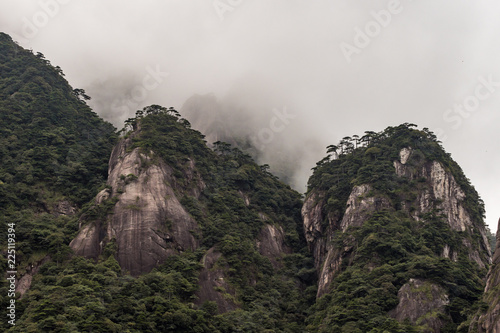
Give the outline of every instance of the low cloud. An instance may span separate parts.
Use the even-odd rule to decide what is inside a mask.
[[[489,226],[494,230],[500,215],[498,187],[500,157],[497,152],[500,93],[493,93],[464,118],[458,128],[449,119],[447,111],[474,94],[479,77],[500,80],[500,68],[496,65],[500,55],[500,23],[496,17],[500,4],[492,0],[479,2],[447,0],[436,3],[409,1],[361,1],[337,2],[322,0],[304,2],[295,0],[213,1],[198,0],[142,1],[53,0],[11,1],[0,1],[0,30],[10,34],[23,46],[43,53],[53,64],[61,67],[74,88],[84,88],[93,99],[90,103],[94,110],[118,126],[138,109],[153,103],[180,109],[191,96],[212,94],[224,110],[231,113],[231,127],[245,132],[259,144],[269,141],[258,162],[277,166],[280,156],[295,161],[291,183],[301,191],[316,161],[325,155],[325,147],[346,135],[361,134],[366,130],[379,131],[389,126],[410,122],[432,129],[441,129],[446,135],[443,145],[459,163],[485,201]],[[144,79],[148,74],[147,68],[159,69],[168,75],[153,89],[144,88]],[[272,124],[275,111],[285,109],[297,116],[281,131],[281,123]],[[359,49],[346,60],[345,43]],[[38,32],[29,35],[27,21],[32,23]],[[370,39],[360,46],[361,32]]]

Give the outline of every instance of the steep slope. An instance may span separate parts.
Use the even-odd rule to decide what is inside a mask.
[[[87,97],[82,89],[73,89],[64,78],[62,70],[58,67],[53,67],[40,52],[35,56],[31,51],[25,50],[14,43],[8,35],[0,33],[0,140],[0,152],[2,159],[0,167],[0,203],[3,208],[13,204],[17,207],[29,207],[44,211],[58,211],[54,205],[47,206],[47,198],[57,192],[65,196],[74,204],[81,205],[95,195],[97,189],[106,178],[107,160],[115,141],[114,129],[112,125],[104,121],[85,104]]]
[[[87,97],[82,90],[71,88],[60,68],[52,66],[41,53],[35,54],[17,45],[8,35],[0,33],[0,248],[2,252],[0,266],[3,272],[7,271],[6,251],[7,247],[7,223],[15,224],[16,246],[17,292],[21,295],[29,289],[34,274],[39,271],[41,265],[51,261],[60,262],[71,253],[68,244],[78,227],[76,216],[80,207],[94,196],[105,182],[108,158],[116,139],[115,128],[96,115],[85,103]],[[0,291],[0,305],[5,309],[8,301],[6,280],[2,279]],[[0,332],[7,329],[6,321],[0,321]]]
[[[193,236],[199,233],[197,224],[180,203],[171,184],[176,184],[172,169],[162,161],[153,164],[154,154],[143,154],[139,148],[132,148],[132,137],[120,141],[111,153],[109,175],[107,183],[108,188],[101,191],[96,198],[96,204],[104,204],[104,201],[116,201],[109,217],[94,223],[85,224],[77,236],[70,244],[76,254],[91,258],[98,258],[109,240],[116,242],[117,250],[117,260],[124,269],[136,276],[142,273],[148,272],[159,264],[163,263],[167,257],[179,251],[190,250],[195,250],[198,246],[199,241]],[[203,183],[189,184],[199,194],[203,188]],[[186,173],[194,172],[190,167],[190,160],[187,165]],[[87,215],[83,215],[82,222],[92,218]],[[188,179],[188,175],[184,174],[184,178]]]
[[[310,180],[308,194],[302,209],[306,238],[313,255],[319,276],[317,302],[309,321],[311,330],[325,331],[347,329],[366,331],[382,327],[392,331],[449,332],[466,331],[468,315],[473,314],[472,306],[481,294],[482,280],[491,261],[489,245],[483,220],[484,208],[481,200],[457,164],[443,150],[431,132],[413,129],[411,123],[390,127],[381,133],[367,132],[364,137],[345,137],[338,146],[329,146],[330,156],[319,162]]]
[[[276,332],[303,332],[305,312],[316,292],[314,286],[314,268],[301,232],[300,195],[280,182],[263,167],[257,166],[250,157],[224,143],[216,143],[214,152],[208,148],[200,133],[191,129],[189,123],[174,110],[153,105],[137,112],[137,118],[129,119],[124,135],[111,154],[107,186],[81,212],[79,232],[70,244],[75,253],[91,260],[75,257],[61,268],[45,264],[34,278],[33,286],[21,303],[27,307],[17,329],[66,329],[74,327],[84,331],[120,331],[228,332],[232,331],[259,332],[270,330]],[[74,317],[72,310],[79,307],[89,314],[86,318]],[[52,321],[40,320],[42,314],[52,316]],[[47,303],[51,303],[51,311],[43,308]]]
[[[380,133],[369,132],[363,137],[344,138],[338,146],[329,146],[330,156],[319,162],[310,181],[306,200],[271,174],[267,165],[259,166],[245,153],[219,141],[209,150],[203,136],[174,110],[154,105],[144,109],[128,122],[117,145],[114,129],[85,105],[86,93],[70,87],[59,68],[53,66],[41,55],[22,49],[6,35],[0,33],[0,172],[1,268],[6,271],[6,222],[16,223],[17,281],[16,327],[0,321],[0,331],[17,332],[346,332],[464,332],[491,332],[498,330],[498,247],[495,254],[481,303],[487,269],[491,262],[483,218],[484,210],[481,200],[461,170],[427,129],[417,130],[409,124],[389,128]],[[0,305],[7,308],[7,286],[4,279],[0,287]],[[191,105],[196,110],[207,100],[209,111],[217,108],[215,101],[201,98]],[[220,134],[217,126],[209,127],[202,116],[196,125]]]
[[[471,324],[469,332],[474,333],[496,333],[500,332],[500,234],[497,232],[496,248],[493,257],[492,264],[488,273],[486,285],[484,292],[482,305]],[[499,228],[500,226],[500,219],[499,221]]]

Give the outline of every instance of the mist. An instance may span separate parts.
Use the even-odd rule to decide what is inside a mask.
[[[485,201],[488,225],[495,232],[500,214],[498,181],[500,156],[497,151],[500,96],[500,43],[500,22],[496,19],[500,4],[494,1],[471,2],[467,1],[337,1],[261,0],[129,1],[65,0],[13,1],[1,0],[0,30],[10,34],[22,46],[44,54],[54,65],[61,66],[72,87],[85,89],[92,98],[89,104],[96,112],[119,128],[137,110],[153,103],[175,108],[196,122],[197,115],[187,103],[194,95],[202,96],[211,105],[226,133],[243,133],[250,143],[261,147],[258,162],[289,176],[288,182],[302,193],[316,162],[326,155],[326,145],[337,143],[342,137],[410,122],[435,131],[445,148],[460,165]]]

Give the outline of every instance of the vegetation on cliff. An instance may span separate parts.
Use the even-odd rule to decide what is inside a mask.
[[[302,204],[300,195],[268,172],[266,166],[259,166],[248,156],[224,143],[217,143],[215,151],[208,149],[200,133],[191,129],[188,122],[180,118],[175,110],[153,105],[138,112],[137,118],[128,120],[124,135],[130,135],[133,127],[138,131],[132,136],[133,148],[139,147],[146,154],[152,156],[151,163],[165,162],[174,170],[176,195],[181,197],[181,202],[202,228],[198,237],[202,246],[194,251],[186,251],[170,258],[151,272],[135,279],[123,273],[113,256],[116,250],[112,240],[97,262],[67,255],[63,263],[47,262],[35,277],[30,291],[19,301],[21,316],[16,327],[10,330],[27,332],[40,330],[65,331],[73,329],[97,332],[140,332],[148,330],[155,332],[231,332],[239,330],[247,332],[303,332],[305,312],[314,299],[315,288],[306,288],[314,283],[315,274],[301,230],[300,208]],[[223,269],[231,290],[220,290],[221,294],[237,306],[237,310],[220,315],[216,303],[210,301],[197,305],[196,296],[199,289],[199,276],[204,256],[211,247],[223,255],[217,262],[217,269]],[[284,244],[289,250],[289,254],[284,253],[276,266],[265,256],[260,253],[257,244],[259,233],[266,224],[276,225],[284,229]],[[187,161],[193,161],[206,186],[199,198],[187,194],[188,183],[183,172]],[[76,316],[77,312],[86,316]]]
[[[482,246],[483,241],[479,232],[459,231],[453,230],[446,222],[446,217],[439,207],[439,199],[431,203],[433,209],[415,218],[419,194],[424,193],[429,185],[424,177],[400,177],[395,173],[394,161],[399,161],[401,149],[411,147],[411,156],[406,164],[409,169],[416,173],[429,161],[438,161],[455,179],[465,194],[463,205],[472,218],[475,230],[484,229],[484,204],[460,168],[442,148],[434,135],[426,129],[418,131],[413,124],[404,124],[396,127],[390,127],[380,133],[368,132],[362,137],[344,138],[339,145],[327,147],[331,155],[319,162],[309,183],[309,192],[321,193],[323,224],[327,225],[330,218],[341,220],[346,209],[347,200],[354,186],[368,184],[372,187],[366,197],[386,198],[392,206],[375,212],[360,226],[348,228],[345,232],[337,231],[333,238],[334,246],[340,249],[347,249],[340,273],[336,275],[330,286],[330,292],[320,299],[311,309],[308,328],[313,331],[328,332],[332,330],[355,332],[408,332],[425,330],[423,318],[422,325],[396,322],[388,313],[398,305],[398,290],[412,278],[420,278],[444,287],[449,298],[449,303],[443,313],[436,313],[443,324],[440,332],[466,332],[468,317],[476,306],[484,286],[483,282],[487,269],[477,264],[470,256],[470,249],[464,245],[470,242],[471,248],[480,250],[481,261],[487,263],[490,255]],[[456,253],[452,259],[442,254],[445,247],[451,248]]]
[[[33,267],[48,255],[58,264],[70,251],[68,244],[77,228],[77,219],[71,216],[80,206],[92,198],[105,181],[109,154],[117,137],[113,126],[104,121],[87,106],[85,101],[88,97],[83,90],[70,87],[59,67],[52,66],[41,53],[35,54],[18,46],[8,35],[0,33],[0,241],[2,253],[6,251],[7,223],[14,223],[16,234],[16,261],[19,273],[24,274],[27,267]],[[8,303],[6,282],[3,278],[0,284],[0,306],[5,309]],[[0,270],[7,272],[6,255],[1,255]],[[6,330],[7,324],[4,319],[0,324],[0,330]]]
[[[1,158],[0,171],[0,207],[31,208],[46,210],[47,201],[58,195],[63,195],[73,203],[80,205],[90,200],[107,177],[107,159],[116,139],[114,127],[103,120],[85,104],[87,97],[82,89],[71,89],[60,68],[52,66],[41,53],[35,54],[18,46],[6,34],[0,34],[0,154]]]
[[[150,272],[135,278],[123,271],[115,257],[118,250],[115,240],[109,239],[99,258],[91,260],[75,256],[68,245],[77,233],[80,224],[106,220],[120,196],[112,197],[98,205],[92,199],[105,185],[109,156],[117,138],[114,127],[100,118],[84,103],[88,98],[83,90],[70,87],[60,68],[52,66],[43,56],[21,48],[6,35],[0,33],[0,247],[0,270],[6,271],[6,223],[15,223],[18,276],[34,276],[30,288],[16,303],[16,327],[10,327],[5,320],[0,322],[0,330],[12,332],[145,332],[421,332],[429,327],[429,318],[421,318],[419,322],[397,321],[392,313],[400,301],[398,291],[412,279],[425,281],[422,286],[437,285],[449,301],[445,308],[428,314],[441,322],[441,332],[465,332],[471,315],[478,309],[485,312],[488,306],[479,301],[487,268],[478,264],[489,260],[479,232],[451,230],[437,200],[430,203],[434,208],[415,218],[417,199],[429,186],[425,177],[401,177],[396,174],[394,162],[400,159],[400,150],[411,147],[411,155],[406,166],[410,172],[416,172],[431,161],[437,161],[456,181],[464,194],[463,206],[471,218],[474,231],[483,229],[484,204],[460,168],[442,148],[434,135],[427,129],[418,130],[411,124],[390,127],[380,133],[366,132],[364,136],[345,137],[339,144],[328,147],[329,156],[318,163],[309,182],[308,195],[317,194],[325,228],[332,221],[341,221],[347,210],[348,199],[354,187],[368,184],[370,189],[365,198],[382,198],[391,206],[375,211],[358,226],[315,236],[332,239],[331,245],[344,257],[325,295],[316,300],[317,270],[306,243],[300,211],[302,206],[301,196],[270,173],[268,165],[257,165],[248,155],[224,142],[214,142],[214,150],[208,149],[203,135],[195,130],[172,108],[153,105],[138,111],[135,117],[128,120],[121,134],[132,141],[131,149],[138,149],[149,158],[141,163],[146,169],[148,163],[167,165],[172,171],[175,196],[200,227],[193,235],[200,242],[197,249],[177,252]],[[211,271],[220,271],[225,287],[212,288],[236,310],[223,313],[215,301],[199,302],[201,273],[209,253],[217,260]],[[281,237],[275,237],[281,252],[273,258],[261,248],[263,229],[279,233]],[[0,307],[7,309],[7,285],[4,278],[0,284]],[[202,190],[197,194],[186,174],[198,174]],[[123,183],[137,181],[137,175],[123,175]],[[173,221],[164,221],[166,231]],[[470,249],[479,250],[474,258]]]

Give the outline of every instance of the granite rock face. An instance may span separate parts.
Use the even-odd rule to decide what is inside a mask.
[[[408,320],[412,323],[421,327],[421,331],[431,333],[436,332],[440,332],[443,323],[439,316],[444,316],[445,308],[449,303],[449,298],[443,288],[428,281],[417,279],[410,279],[409,282],[403,285],[398,292],[399,305],[389,313],[390,316],[401,322]]]
[[[19,279],[17,279],[16,283],[16,287],[15,291],[20,294],[20,297],[23,297],[26,292],[30,289],[32,282],[33,276],[37,274],[41,266],[50,260],[50,258],[48,255],[39,261],[29,264],[25,268],[25,273],[21,275]]]
[[[146,154],[138,148],[130,149],[131,138],[121,140],[112,152],[109,165],[108,188],[102,191],[96,196],[95,205],[102,204],[109,200],[116,200],[110,214],[81,226],[80,231],[70,245],[77,254],[94,259],[100,255],[108,241],[115,240],[117,248],[117,260],[122,268],[134,276],[147,272],[165,260],[169,256],[188,249],[192,250],[198,248],[198,240],[193,236],[199,233],[197,224],[180,203],[177,194],[176,182],[171,169],[151,152]],[[191,184],[189,191],[198,196],[203,189],[204,183],[196,173],[193,161],[188,161],[186,168],[186,178]]]
[[[416,170],[414,168],[406,167],[401,161],[394,161],[394,165],[397,175],[401,177],[406,177],[411,179],[424,178],[430,183],[429,190],[419,193],[418,200],[417,210],[413,212],[413,217],[418,220],[420,214],[428,212],[434,208],[432,202],[436,199],[442,202],[438,206],[447,216],[447,222],[453,230],[460,231],[464,231],[472,226],[472,222],[471,218],[461,203],[466,196],[452,175],[444,169],[440,162],[434,161],[424,164],[421,168]]]
[[[477,314],[475,320],[472,321],[469,332],[488,333],[500,333],[500,256],[500,234],[497,230],[496,239],[496,247],[493,255],[492,264],[488,272],[486,286],[484,292],[483,300],[488,306],[487,310]],[[500,221],[499,219],[498,227],[500,227]]]
[[[340,229],[344,232],[350,227],[356,226],[361,226],[368,218],[372,216],[374,212],[384,209],[389,209],[391,206],[390,202],[385,198],[368,195],[371,189],[370,185],[364,184],[359,186],[354,186],[349,196],[345,212],[340,225]]]
[[[234,301],[235,292],[228,282],[226,276],[227,266],[221,266],[218,261],[222,254],[211,247],[207,252],[202,259],[202,263],[203,267],[199,276],[199,284],[200,288],[197,293],[197,297],[196,304],[200,305],[207,301],[211,301],[216,302],[219,314],[235,310],[239,307]]]
[[[302,213],[305,237],[310,251],[313,255],[315,268],[318,273],[318,297],[324,294],[328,285],[329,278],[332,274],[332,272],[324,272],[323,264],[333,265],[330,258],[326,261],[328,250],[327,245],[331,239],[334,227],[333,222],[326,225],[323,222],[323,216],[322,209],[324,198],[316,192],[312,192],[306,199],[302,208]]]
[[[405,148],[400,151],[400,160],[393,161],[397,176],[408,178],[412,180],[423,179],[427,184],[426,188],[419,192],[415,203],[413,207],[417,208],[410,213],[413,218],[419,222],[420,216],[435,209],[439,209],[445,216],[445,220],[452,230],[460,232],[466,232],[471,234],[478,233],[482,240],[480,249],[489,253],[491,251],[487,237],[485,227],[481,225],[475,225],[470,215],[466,210],[464,204],[465,194],[451,173],[446,170],[440,162],[436,161],[427,161],[419,167],[411,166],[406,163],[411,157],[411,148]],[[491,263],[489,259],[481,259],[478,249],[474,247],[468,240],[464,239],[463,244],[469,251],[469,258],[477,263],[480,267],[484,268]],[[443,256],[456,260],[458,254],[450,249],[448,245],[443,248]]]
[[[271,262],[274,268],[279,268],[281,265],[281,259],[282,255],[291,253],[291,249],[285,245],[285,236],[283,228],[280,226],[275,226],[270,224],[266,224],[261,230],[258,236],[257,241],[257,248],[260,254],[270,259]]]
[[[325,203],[321,194],[313,191],[306,199],[303,206],[302,211],[305,235],[310,249],[313,255],[319,279],[317,296],[320,297],[326,293],[333,278],[340,270],[343,261],[350,260],[350,255],[352,251],[352,246],[346,243],[344,247],[340,249],[333,246],[332,241],[334,232],[339,230],[345,232],[351,227],[356,227],[360,226],[376,212],[383,209],[390,209],[390,203],[386,198],[366,195],[371,191],[371,186],[364,184],[359,186],[354,186],[350,194],[347,202],[346,209],[341,219],[330,214],[325,218],[323,215],[323,207]]]
[[[53,206],[52,213],[56,216],[63,215],[68,216],[72,216],[76,214],[78,210],[78,208],[73,204],[67,200],[63,200],[58,202]]]

